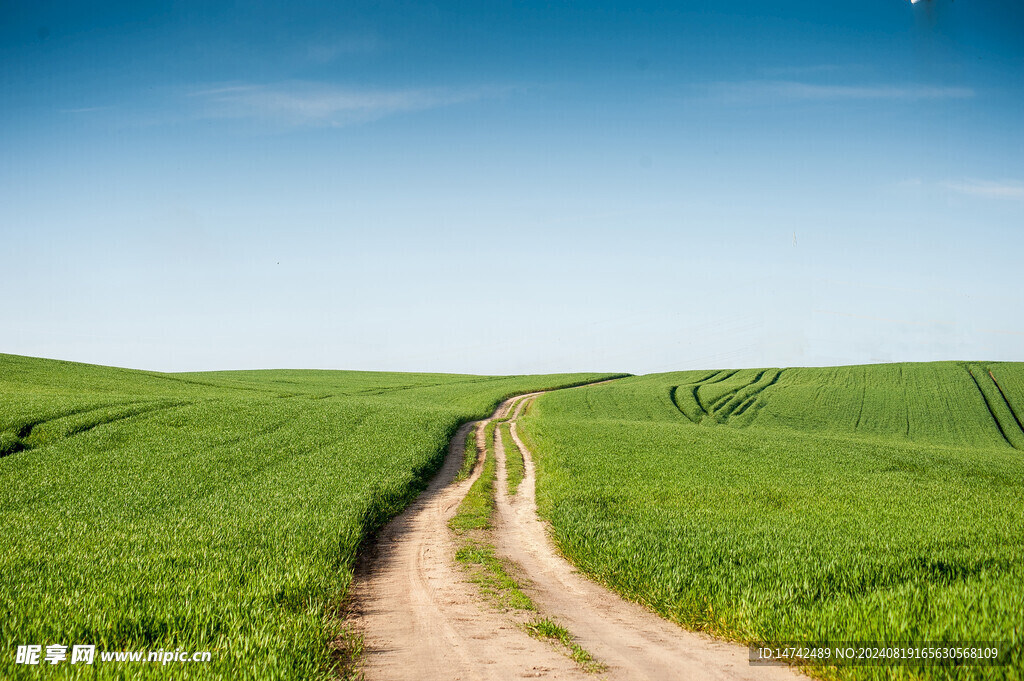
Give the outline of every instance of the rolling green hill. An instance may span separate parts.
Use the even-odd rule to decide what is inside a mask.
[[[540,396],[520,428],[538,457],[538,503],[563,551],[580,567],[619,591],[688,626],[743,640],[816,641],[1008,641],[1016,646],[1013,665],[951,672],[934,667],[846,667],[835,673],[846,678],[1011,678],[1023,668],[1024,552],[1024,363],[942,363],[844,367],[686,372],[635,377]]]
[[[351,581],[354,553],[364,536],[400,510],[422,487],[443,458],[447,441],[460,422],[489,414],[502,397],[599,378],[591,375],[504,377],[328,371],[265,371],[164,374],[0,355],[0,601],[0,637],[5,653],[0,676],[40,671],[13,665],[16,645],[95,644],[99,649],[212,651],[212,663],[176,667],[174,677],[304,679],[330,676],[329,642],[339,633],[337,612]],[[126,673],[123,664],[60,666],[62,678],[115,678]],[[170,678],[159,665],[136,664],[131,675]]]

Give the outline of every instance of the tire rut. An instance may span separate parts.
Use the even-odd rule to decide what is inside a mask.
[[[1024,424],[1000,385],[991,369],[988,373],[1000,396],[1022,435],[1024,435]]]
[[[972,369],[968,368],[967,370],[994,424],[1000,435],[1007,445],[1015,449],[1018,448],[1010,438],[997,415],[992,402],[986,394]]]

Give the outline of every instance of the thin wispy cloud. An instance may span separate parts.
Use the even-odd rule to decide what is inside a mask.
[[[746,81],[712,83],[709,87],[709,93],[712,98],[730,102],[754,102],[766,100],[821,101],[884,100],[907,101],[961,99],[970,98],[976,95],[971,88],[918,85],[825,85],[789,80],[752,80]]]
[[[363,34],[337,35],[319,39],[309,44],[306,49],[306,55],[309,60],[319,63],[328,63],[342,56],[364,54],[372,54],[380,51],[384,44],[376,33],[365,33]]]
[[[68,108],[58,110],[62,113],[75,114],[96,112],[97,111],[102,111],[111,109],[113,107],[107,106],[94,106],[92,107]]]
[[[906,325],[932,327],[937,325],[956,326],[957,322],[946,320],[917,320],[894,318],[883,317],[820,309],[816,309],[815,313],[845,317],[856,319]]]
[[[484,87],[468,88],[421,88],[387,89],[348,88],[331,84],[290,82],[278,84],[237,84],[195,91],[189,94],[203,104],[199,115],[204,118],[251,119],[293,126],[342,126],[368,122],[392,115],[408,112],[428,110],[494,97],[509,92],[509,88]]]
[[[949,181],[942,183],[943,187],[956,192],[977,197],[995,199],[1024,200],[1024,182],[1014,181],[998,181],[964,180],[962,181]]]
[[[770,78],[778,78],[807,76],[812,74],[833,73],[840,71],[848,71],[858,67],[854,65],[832,64],[813,64],[809,65],[768,66],[757,69],[759,73]]]
[[[1005,335],[1009,335],[1024,336],[1024,332],[1018,331],[1007,330],[993,329],[980,329],[982,332],[992,334]]]

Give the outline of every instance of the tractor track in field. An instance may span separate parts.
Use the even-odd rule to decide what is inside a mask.
[[[692,382],[671,387],[668,393],[669,400],[680,413],[692,423],[701,423],[705,417],[709,417],[722,424],[735,417],[741,416],[753,408],[752,417],[764,405],[761,401],[764,391],[776,384],[785,369],[764,369],[744,384],[725,393],[705,404],[699,393],[701,388],[723,382],[738,374],[739,370],[713,372],[707,376]],[[684,393],[690,397],[692,405],[679,398],[680,389],[685,389]],[[691,416],[694,406],[697,410]],[[770,375],[769,379],[761,381]]]
[[[747,647],[687,631],[581,575],[558,553],[535,509],[535,464],[517,431],[517,418],[539,392],[506,400],[488,420],[508,418],[512,442],[505,442],[496,428],[494,450],[497,467],[493,537],[498,557],[508,561],[539,613],[567,628],[576,642],[593,655],[604,670],[587,672],[552,644],[530,637],[512,615],[499,610],[485,600],[454,559],[458,542],[447,524],[483,467],[478,463],[471,478],[455,483],[469,429],[479,426],[481,441],[484,421],[462,425],[453,438],[443,468],[414,503],[379,532],[373,545],[357,562],[350,622],[363,637],[364,649],[358,666],[367,681],[396,680],[516,679],[521,678],[635,680],[706,679],[803,679],[791,668],[750,666]],[[516,445],[523,454],[525,475],[515,496],[508,496],[505,448]]]
[[[1006,406],[1009,412],[1021,433],[1024,434],[1024,424],[1014,408],[1013,404],[1009,400],[991,369],[988,373],[999,394]]]
[[[994,424],[1000,435],[1007,445],[1016,449],[1017,447],[1008,435],[996,412],[992,401],[986,394],[973,370],[968,367],[968,372]]]
[[[112,424],[135,417],[172,409],[190,404],[187,400],[165,403],[115,403],[89,406],[84,408],[70,410],[45,418],[33,420],[22,424],[13,431],[17,439],[12,447],[0,452],[0,458],[33,449],[37,446],[29,441],[39,427],[79,416],[87,415],[109,409],[124,409],[123,413],[118,413],[91,420],[87,419],[81,423],[67,428],[66,432],[54,437],[53,442],[81,435],[100,427]]]

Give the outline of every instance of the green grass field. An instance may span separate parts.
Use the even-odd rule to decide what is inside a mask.
[[[519,429],[538,457],[538,503],[563,551],[584,571],[687,626],[746,641],[1006,641],[1016,646],[1012,665],[951,671],[933,667],[848,667],[816,670],[818,675],[845,678],[1018,678],[1024,665],[1024,459],[1024,364],[941,363],[849,367],[687,372],[637,377],[540,396]]]
[[[350,584],[352,561],[361,539],[408,503],[442,461],[447,441],[460,422],[487,415],[503,397],[597,378],[589,375],[508,377],[320,371],[265,371],[164,374],[0,355],[0,604],[0,639],[5,650],[0,676],[39,675],[40,668],[13,665],[17,645],[94,644],[100,650],[165,650],[212,651],[212,663],[175,667],[173,678],[303,679],[331,677],[330,643],[340,633],[338,612]],[[97,664],[44,669],[65,678],[169,677],[167,669],[153,664]]]

